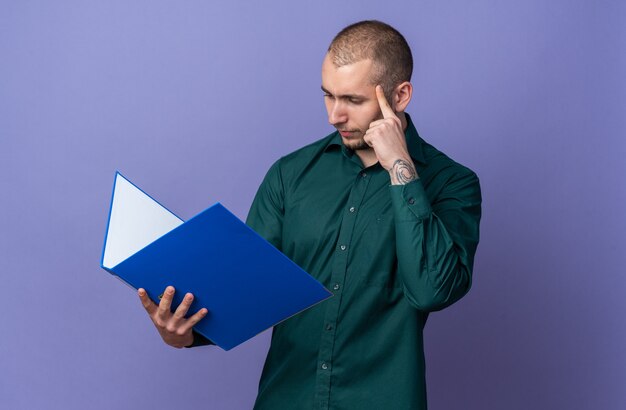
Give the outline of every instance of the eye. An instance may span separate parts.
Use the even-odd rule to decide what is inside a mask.
[[[324,94],[324,98],[328,98],[332,99],[334,98],[331,94],[325,93]]]
[[[358,105],[362,103],[363,101],[361,99],[355,98],[349,98],[348,101],[352,104]]]

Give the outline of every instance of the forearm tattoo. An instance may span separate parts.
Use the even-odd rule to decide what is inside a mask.
[[[417,173],[413,164],[401,159],[397,159],[394,163],[392,167],[392,171],[396,178],[398,182],[402,184],[406,184],[416,179],[417,179]]]

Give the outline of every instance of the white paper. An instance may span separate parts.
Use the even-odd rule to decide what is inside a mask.
[[[110,269],[184,222],[179,218],[131,183],[118,173],[116,179],[104,252],[102,266]]]

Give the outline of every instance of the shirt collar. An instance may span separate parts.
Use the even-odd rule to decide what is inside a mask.
[[[418,133],[409,114],[405,113],[405,115],[407,122],[407,126],[405,131],[405,135],[408,151],[413,160],[422,163],[426,163],[423,147],[425,143]],[[348,149],[343,145],[341,137],[338,131],[332,133],[332,137],[324,149],[326,152],[337,148],[341,148],[344,154],[350,157],[354,154],[354,151]]]

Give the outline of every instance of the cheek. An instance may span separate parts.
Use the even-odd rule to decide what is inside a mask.
[[[358,124],[361,129],[365,131],[369,128],[370,123],[379,119],[383,117],[380,114],[380,110],[377,109],[377,107],[367,107],[367,109],[357,110],[356,109],[352,116],[354,122]]]

